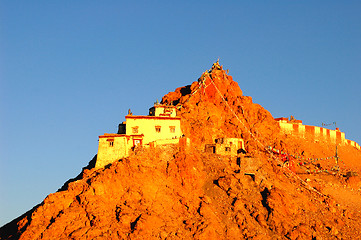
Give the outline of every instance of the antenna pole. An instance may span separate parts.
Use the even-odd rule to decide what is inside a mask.
[[[336,134],[335,145],[336,143],[335,156],[335,164],[336,164],[335,166],[337,171],[339,171],[339,167],[338,162],[339,162],[338,151],[337,140],[337,136]],[[335,126],[335,130],[337,130],[337,126],[336,121],[330,124],[328,124],[322,123],[322,126],[329,126],[334,124]]]

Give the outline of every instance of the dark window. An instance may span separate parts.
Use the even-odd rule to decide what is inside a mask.
[[[114,146],[114,141],[109,141],[109,146],[112,147]]]
[[[209,153],[216,153],[216,146],[214,145],[206,144],[205,147],[205,151]]]
[[[161,126],[155,126],[155,131],[158,133],[162,132],[161,131]]]
[[[137,125],[136,127],[132,127],[132,133],[138,133],[138,131],[139,127]]]
[[[229,152],[230,150],[231,152],[231,148],[229,147],[225,147],[225,151]]]

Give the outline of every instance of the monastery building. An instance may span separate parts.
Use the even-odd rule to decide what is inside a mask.
[[[180,126],[180,117],[176,117],[176,108],[172,106],[156,103],[153,107],[149,109],[149,116],[144,116],[134,115],[129,111],[128,115],[125,117],[126,121],[120,124],[119,123],[118,134],[106,134],[99,136],[99,144],[96,164],[95,168],[100,168],[120,159],[129,156],[130,152],[139,147],[154,147],[158,145],[173,144],[178,144],[183,135]]]

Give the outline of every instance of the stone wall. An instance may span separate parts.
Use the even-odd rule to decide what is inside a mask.
[[[130,138],[124,135],[116,134],[105,134],[101,136],[99,136],[98,155],[97,154],[96,168],[100,168],[105,166],[124,157],[128,156],[130,150],[133,145],[133,139]]]
[[[345,138],[345,133],[340,131],[338,128],[336,130],[332,130],[320,127],[315,126],[303,125],[302,121],[296,120],[298,121],[290,121],[286,118],[276,118],[275,120],[278,122],[281,129],[284,133],[289,134],[304,138],[314,139],[314,141],[325,141],[333,143],[333,144],[350,145],[360,150],[361,149],[359,144],[353,141],[349,140]]]

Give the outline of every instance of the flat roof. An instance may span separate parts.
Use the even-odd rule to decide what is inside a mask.
[[[149,119],[166,120],[179,120],[182,118],[178,117],[162,116],[144,116],[130,115],[126,115],[125,117],[126,119],[130,118],[131,119]]]
[[[104,134],[99,136],[99,138],[107,138],[122,137],[143,137],[144,135],[145,134],[140,134],[136,135],[136,134],[131,135],[123,134],[112,134],[106,133]]]

